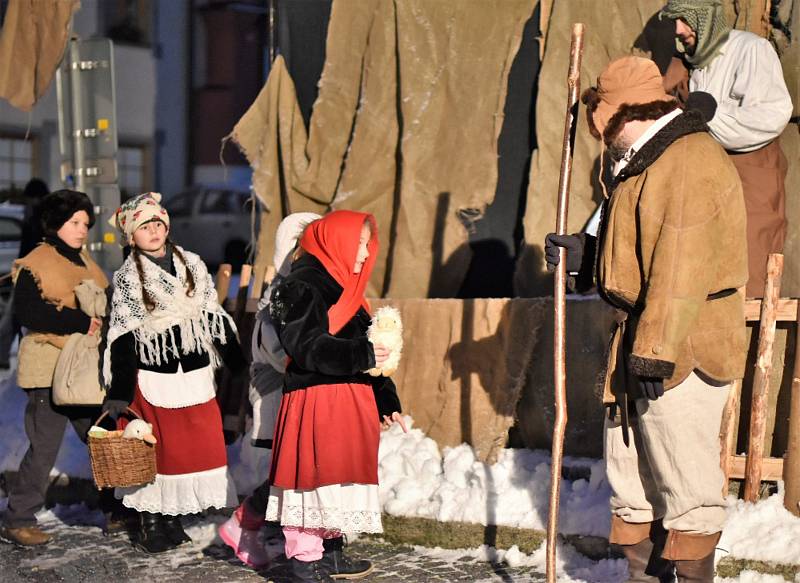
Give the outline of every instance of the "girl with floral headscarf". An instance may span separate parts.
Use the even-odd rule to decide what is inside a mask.
[[[103,371],[108,393],[104,409],[115,415],[123,412],[128,405],[152,426],[156,438],[157,474],[154,483],[136,487],[118,488],[116,493],[126,506],[141,513],[140,529],[135,540],[136,547],[150,553],[162,552],[190,541],[179,520],[179,515],[197,513],[211,507],[231,507],[237,504],[236,492],[228,471],[220,411],[216,401],[214,370],[223,362],[235,372],[245,367],[232,319],[219,304],[210,274],[200,257],[181,248],[169,240],[169,216],[160,203],[160,193],[145,193],[127,202],[117,210],[114,220],[132,251],[114,277],[114,289]]]

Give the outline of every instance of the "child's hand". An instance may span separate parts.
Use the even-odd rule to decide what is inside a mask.
[[[384,415],[382,425],[385,430],[391,427],[392,423],[396,422],[399,423],[404,432],[408,433],[407,427],[401,414],[396,411],[392,413],[391,417]]]
[[[379,344],[375,344],[373,348],[374,348],[375,360],[375,366],[379,367],[390,357],[391,351],[387,348]]]
[[[87,334],[89,335],[93,335],[101,328],[102,324],[102,320],[98,318],[91,318],[90,325]]]

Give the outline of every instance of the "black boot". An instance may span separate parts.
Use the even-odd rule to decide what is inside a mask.
[[[300,561],[295,558],[291,558],[290,561],[293,575],[292,580],[293,583],[333,583],[333,579],[330,576],[327,570],[323,567],[322,560],[312,561],[308,562]]]
[[[105,519],[105,524],[103,530],[103,536],[113,536],[124,533],[131,532],[138,529],[140,524],[140,520],[138,512],[134,509],[125,507],[120,500],[115,498],[113,489],[105,489],[101,491],[99,499],[99,507],[103,512]]]
[[[183,529],[179,516],[175,516],[163,515],[163,525],[164,531],[168,537],[176,547],[191,543],[192,540]]]
[[[353,580],[365,577],[372,572],[374,568],[370,561],[359,559],[353,559],[345,555],[343,551],[344,544],[343,537],[339,537],[330,539],[324,539],[323,543],[324,549],[322,561],[325,567],[329,572],[332,579],[340,579]]]
[[[139,549],[151,554],[161,553],[175,548],[176,546],[168,537],[163,526],[163,516],[160,514],[145,512],[140,513],[140,528],[137,536],[134,541],[134,546]]]

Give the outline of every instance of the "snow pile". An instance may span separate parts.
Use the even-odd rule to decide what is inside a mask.
[[[779,483],[779,493],[754,504],[729,496],[729,515],[718,548],[718,554],[726,553],[738,558],[790,564],[800,564],[800,520],[784,508],[783,484]]]
[[[382,434],[379,455],[379,478],[383,509],[390,514],[404,516],[417,516],[445,522],[454,521],[540,529],[546,528],[549,494],[550,456],[547,452],[518,449],[506,449],[501,452],[497,463],[490,465],[477,460],[473,449],[465,444],[452,448],[445,448],[442,456],[435,442],[418,429],[412,429],[405,435],[397,425]],[[602,460],[572,460],[567,458],[564,464],[581,463],[590,467],[590,480],[562,481],[560,529],[565,534],[607,536],[610,528],[608,501],[610,493]],[[410,427],[413,422],[409,416],[405,421]]]

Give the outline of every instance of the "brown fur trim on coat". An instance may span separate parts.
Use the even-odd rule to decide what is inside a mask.
[[[658,359],[649,359],[632,354],[628,356],[628,369],[631,373],[640,377],[646,377],[669,378],[673,375],[675,368],[675,363]]]
[[[678,102],[674,99],[670,101],[662,101],[660,100],[642,104],[622,104],[617,111],[610,119],[603,133],[603,140],[606,145],[610,145],[621,131],[626,123],[633,121],[637,121],[656,120],[665,115],[679,108]]]
[[[689,134],[708,131],[708,127],[702,113],[695,110],[688,110],[672,120],[637,151],[626,167],[615,177],[615,184],[628,178],[642,173],[662,155],[670,145],[678,139]]]

